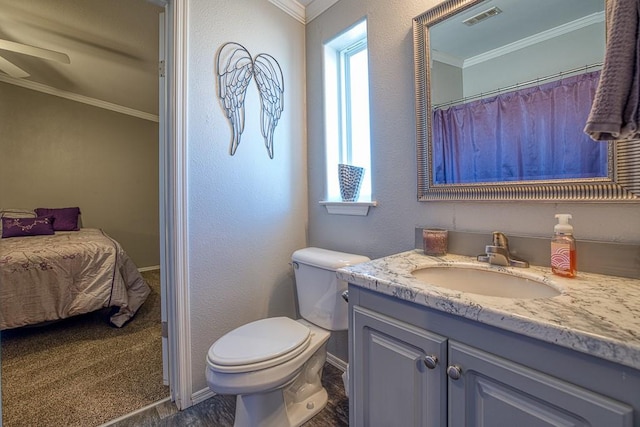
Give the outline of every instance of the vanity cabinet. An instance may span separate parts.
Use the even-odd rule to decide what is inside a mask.
[[[591,426],[595,427],[640,426],[640,375],[638,371],[553,345],[545,343],[405,301],[386,296],[350,285],[350,426],[382,426],[522,427],[537,426]]]
[[[452,341],[449,344],[449,361],[448,372],[452,375],[448,383],[449,409],[449,426],[490,426],[494,427],[557,426],[609,426],[613,427],[632,426],[633,409],[628,405],[603,396],[559,379],[463,344]]]
[[[350,425],[365,426],[437,426],[446,425],[446,377],[445,370],[441,368],[447,356],[447,338],[360,307],[355,307],[353,311],[354,339],[354,363],[350,365],[350,376],[353,375],[354,385],[350,398],[356,415]]]

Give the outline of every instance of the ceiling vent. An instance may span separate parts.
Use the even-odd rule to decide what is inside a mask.
[[[471,26],[476,24],[484,20],[497,15],[503,11],[497,7],[493,7],[489,9],[475,15],[463,21],[467,26]]]

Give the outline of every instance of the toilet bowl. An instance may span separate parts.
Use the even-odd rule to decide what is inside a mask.
[[[274,319],[285,319],[309,329],[309,336],[301,346],[302,350],[294,349],[289,353],[282,354],[266,361],[235,365],[219,365],[212,360],[213,345],[207,356],[207,365],[206,376],[209,387],[216,393],[237,395],[235,426],[298,426],[309,419],[325,406],[327,399],[327,393],[320,383],[322,370],[326,357],[325,345],[330,335],[328,331],[302,320],[294,320],[286,318],[268,318],[244,326],[260,326],[259,323],[267,323]],[[262,339],[278,338],[278,329],[271,329],[270,334],[261,334]],[[276,359],[281,359],[282,363],[272,363]]]
[[[221,337],[210,348],[207,355],[206,377],[209,388],[216,393],[237,395],[235,427],[275,427],[300,426],[324,408],[328,398],[327,393],[321,383],[322,372],[326,358],[326,343],[332,330],[346,330],[348,323],[347,312],[348,304],[340,297],[348,285],[335,277],[335,270],[340,267],[368,261],[367,257],[315,248],[306,248],[295,252],[292,257],[295,274],[299,308],[303,319],[294,320],[286,317],[276,317],[258,320],[239,327]]]

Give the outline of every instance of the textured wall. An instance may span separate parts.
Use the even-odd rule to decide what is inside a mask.
[[[555,222],[554,213],[572,212],[576,238],[639,243],[640,239],[640,204],[588,203],[543,203],[529,202],[507,203],[485,202],[417,202],[413,56],[411,19],[440,2],[433,0],[342,0],[306,26],[307,67],[309,202],[309,241],[311,245],[361,254],[375,258],[414,248],[414,227],[428,225],[463,231],[490,232],[497,229],[511,235],[550,236]],[[357,217],[330,215],[317,202],[324,199],[324,143],[322,105],[322,44],[364,16],[368,18],[369,51],[370,59],[372,162],[373,197],[380,205],[371,209],[368,217]]]
[[[205,359],[209,346],[223,334],[244,323],[269,316],[282,315],[295,316],[293,272],[289,264],[292,251],[306,246],[307,194],[304,73],[304,26],[267,1],[224,1],[194,0],[189,2],[188,177],[189,278],[192,338],[193,391],[205,389]],[[252,55],[267,53],[276,58],[285,74],[285,108],[275,132],[275,158],[269,159],[260,131],[260,110],[257,90],[253,81],[247,90],[245,130],[235,156],[229,156],[230,127],[218,103],[214,63],[216,51],[223,43],[232,41],[244,45]]]
[[[138,267],[159,266],[158,171],[158,123],[144,120],[0,82],[0,133],[1,137],[0,148],[2,163],[0,167],[0,208],[23,208],[80,206],[83,226],[102,229],[121,243]]]

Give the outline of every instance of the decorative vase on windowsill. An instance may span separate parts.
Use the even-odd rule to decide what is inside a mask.
[[[358,200],[360,190],[365,170],[364,168],[345,164],[338,164],[340,193],[343,202],[353,202]]]

